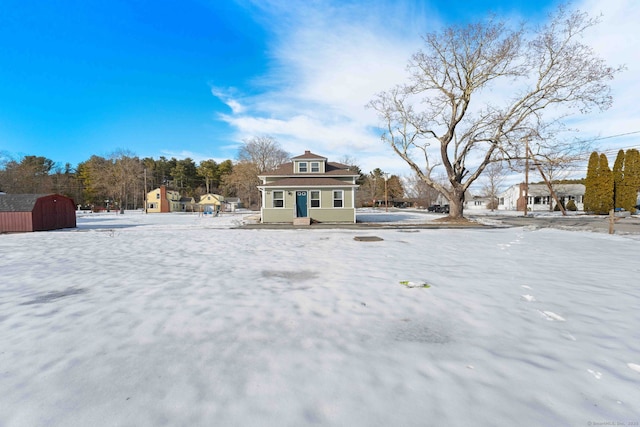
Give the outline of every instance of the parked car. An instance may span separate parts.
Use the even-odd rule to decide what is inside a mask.
[[[430,212],[439,213],[444,213],[448,214],[450,212],[450,208],[448,204],[444,205],[439,205],[435,204],[437,205],[432,205],[428,207],[428,211]]]

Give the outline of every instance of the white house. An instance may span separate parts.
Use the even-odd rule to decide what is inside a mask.
[[[525,202],[529,211],[549,211],[554,209],[556,205],[546,184],[529,184],[527,192],[524,182],[510,187],[499,196],[498,210],[513,210],[524,211]],[[573,200],[578,210],[583,210],[583,201],[585,190],[584,184],[575,184],[553,184],[553,190],[565,208],[569,200]]]

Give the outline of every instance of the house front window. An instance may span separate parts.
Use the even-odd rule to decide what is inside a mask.
[[[283,208],[284,206],[284,191],[274,191],[273,194],[273,207],[276,208]]]
[[[319,162],[311,162],[311,171],[312,173],[316,173],[320,172],[320,166]]]
[[[307,162],[300,162],[299,165],[299,172],[304,173],[308,172]]]
[[[336,208],[342,208],[344,205],[343,201],[344,197],[343,192],[342,190],[334,190],[333,193],[333,207]]]
[[[320,206],[320,191],[315,190],[311,190],[310,193],[310,198],[311,208],[319,208]]]

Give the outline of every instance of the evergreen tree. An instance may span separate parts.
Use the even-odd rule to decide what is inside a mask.
[[[635,207],[638,203],[638,193],[640,190],[640,152],[636,149],[630,149],[625,153],[624,172],[624,200],[621,206],[626,210],[631,212],[635,211]]]
[[[587,173],[585,181],[585,192],[583,202],[585,212],[595,212],[597,207],[597,199],[596,194],[598,170],[599,158],[599,154],[595,151],[591,153],[588,164]]]
[[[619,150],[614,163],[613,170],[613,176],[614,208],[619,208],[623,207],[626,194],[624,174],[625,153],[623,149]]]
[[[601,214],[607,214],[613,207],[613,187],[614,185],[613,174],[608,164],[608,160],[605,154],[603,152],[600,156],[598,167],[598,176],[596,198],[597,196],[597,206],[596,213]]]

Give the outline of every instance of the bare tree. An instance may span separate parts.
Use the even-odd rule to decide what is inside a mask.
[[[492,162],[487,165],[484,174],[484,181],[482,189],[483,196],[489,198],[489,204],[488,206],[492,212],[498,207],[499,195],[502,189],[502,186],[506,177],[506,171],[502,162]]]
[[[236,164],[230,173],[223,175],[222,180],[222,186],[226,194],[233,196],[239,197],[247,207],[252,208],[256,207],[260,199],[259,191],[257,187],[260,183],[258,177],[259,173],[256,165],[251,162],[244,161]]]
[[[410,81],[379,94],[367,105],[376,110],[385,127],[382,138],[428,185],[438,190],[450,201],[450,218],[463,218],[465,192],[496,156],[507,161],[524,158],[524,142],[529,141],[540,153],[555,146],[554,134],[563,129],[564,118],[574,111],[587,112],[593,108],[606,109],[611,105],[612,99],[607,81],[623,68],[610,68],[586,45],[580,42],[580,37],[599,21],[577,11],[571,13],[561,6],[547,25],[535,31],[530,41],[523,27],[511,31],[504,22],[492,20],[463,27],[455,26],[424,36],[425,50],[414,54],[408,66]],[[432,177],[435,167],[443,167],[451,188],[446,188]],[[501,88],[508,88],[508,95],[499,96]]]
[[[243,141],[243,144],[238,153],[238,160],[241,162],[247,162],[255,164],[259,173],[272,170],[276,168],[280,165],[288,161],[290,155],[280,147],[280,144],[273,138],[269,136],[260,136],[251,138]]]
[[[136,209],[139,197],[143,191],[143,182],[144,166],[138,157],[130,151],[126,150],[118,150],[110,155],[112,172],[111,173],[115,188],[117,188],[116,196],[118,197],[121,210],[128,208],[130,204]]]
[[[415,199],[419,206],[423,207],[427,207],[435,204],[440,193],[435,189],[414,173],[411,175],[405,178],[405,192],[408,198]]]

